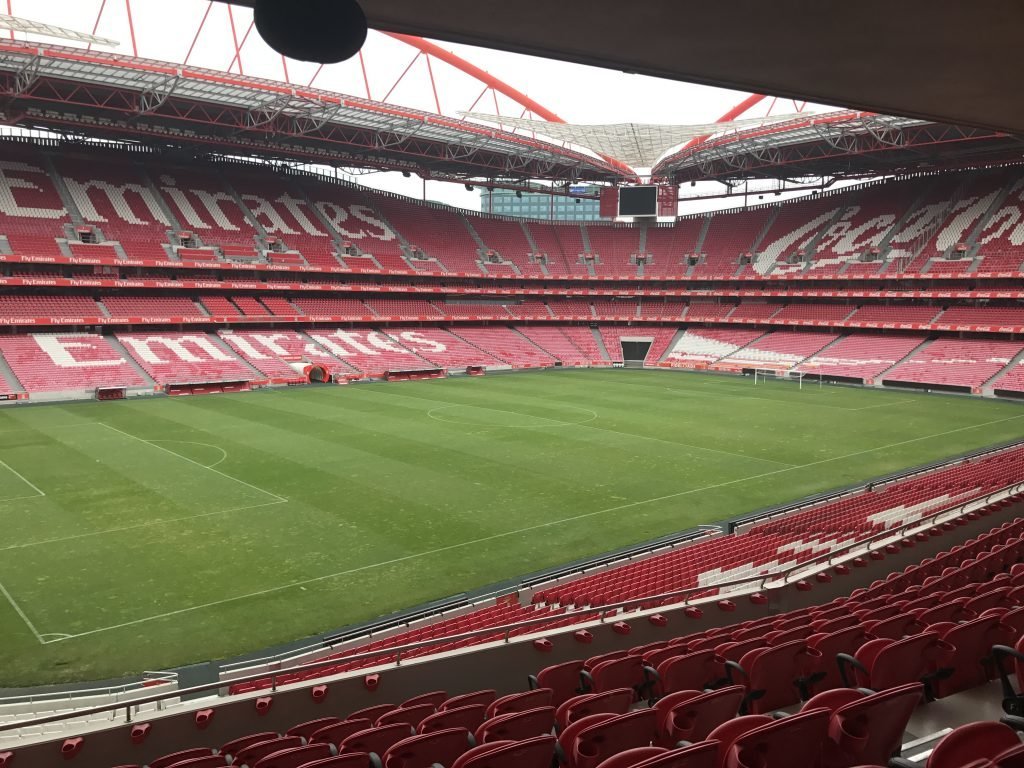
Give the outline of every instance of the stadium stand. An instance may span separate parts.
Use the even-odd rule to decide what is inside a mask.
[[[874,379],[906,357],[924,341],[919,336],[885,336],[870,334],[859,334],[841,338],[838,342],[801,363],[795,370],[808,374],[824,377],[847,378],[858,379],[866,383],[872,383]]]
[[[14,253],[32,257],[51,257],[61,255],[55,238],[66,236],[64,228],[72,222],[52,179],[46,171],[41,154],[30,147],[19,145],[4,145],[0,151],[2,157],[4,185],[11,197],[0,208],[0,234],[4,235]]]
[[[72,391],[102,387],[145,387],[147,383],[119,352],[103,336],[83,333],[55,334],[44,333],[0,337],[0,353],[26,391],[39,393]]]
[[[492,326],[484,328],[468,327],[461,327],[451,330],[453,334],[479,349],[484,350],[494,357],[517,368],[551,366],[557,358],[548,351],[540,348],[536,343],[512,328]]]
[[[321,366],[331,375],[352,373],[353,369],[327,352],[319,345],[300,334],[290,330],[270,329],[263,331],[222,331],[218,334],[236,354],[265,376],[292,379],[301,378],[293,364],[309,363]]]
[[[104,296],[102,303],[112,317],[190,317],[203,316],[202,312],[195,302],[188,298],[171,296],[151,297]]]
[[[970,390],[979,387],[1000,372],[1017,355],[1024,349],[1021,343],[983,340],[962,340],[940,339],[918,349],[911,357],[885,374],[882,380],[886,382],[905,382],[958,388]]]
[[[758,330],[734,329],[690,328],[682,335],[668,355],[667,360],[693,366],[711,363],[726,357],[761,337],[764,333]]]
[[[819,332],[795,331],[773,331],[722,358],[719,362],[723,365],[762,368],[772,368],[785,370],[793,367],[838,339],[837,335]]]
[[[202,333],[152,332],[141,334],[117,334],[116,338],[153,380],[162,385],[227,382],[246,382],[256,378],[254,371],[226,347],[216,336]]]

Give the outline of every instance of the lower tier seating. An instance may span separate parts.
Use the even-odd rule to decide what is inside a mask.
[[[680,338],[668,355],[668,360],[685,364],[704,364],[714,362],[731,354],[762,336],[764,331],[741,328],[697,328],[687,330]]]
[[[838,339],[838,335],[820,332],[792,331],[776,331],[767,334],[753,342],[723,358],[720,363],[733,366],[773,368],[783,370],[791,368]]]
[[[333,375],[337,373],[343,375],[353,372],[352,368],[332,355],[317,343],[295,331],[276,329],[270,329],[263,331],[223,331],[218,334],[235,353],[257,370],[269,377],[296,378],[300,376],[293,365],[305,363],[319,365]]]
[[[94,389],[98,387],[140,387],[148,385],[135,369],[102,335],[71,333],[67,334],[41,334],[0,337],[0,352],[25,390],[29,392],[53,392]]]
[[[512,328],[495,326],[486,328],[462,327],[453,329],[452,333],[470,344],[515,367],[551,366],[557,360],[554,356],[540,348],[533,342]]]
[[[923,342],[920,336],[886,336],[871,334],[846,336],[828,349],[815,355],[796,367],[797,371],[826,377],[852,378],[868,382],[896,364]]]
[[[153,332],[149,333],[118,334],[117,339],[147,373],[160,385],[173,384],[249,381],[255,378],[255,372],[224,345],[217,336],[203,333]]]
[[[920,348],[913,356],[884,375],[883,381],[919,383],[964,388],[977,388],[1000,372],[1024,347],[1021,343],[984,340],[966,340],[940,339]]]

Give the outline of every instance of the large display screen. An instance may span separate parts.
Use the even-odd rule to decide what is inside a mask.
[[[633,187],[620,187],[619,192],[619,216],[628,217],[656,217],[658,212],[658,192],[656,186],[635,186]]]

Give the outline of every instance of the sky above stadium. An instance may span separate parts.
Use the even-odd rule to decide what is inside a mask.
[[[120,45],[96,49],[173,62],[306,85],[421,109],[453,116],[472,109],[516,117],[524,116],[523,108],[503,96],[483,92],[483,84],[452,67],[431,58],[430,70],[424,57],[405,44],[371,30],[362,58],[326,67],[283,59],[266,46],[251,26],[252,10],[204,0],[131,0],[131,20],[126,0],[3,0],[0,12],[117,40]],[[567,121],[582,124],[622,123],[687,124],[713,122],[748,94],[473,47],[443,44],[447,48],[526,94]],[[425,186],[419,178],[403,179],[400,174],[375,172],[357,175],[357,182],[420,198]],[[432,181],[426,185],[426,197],[469,208],[479,208],[479,192],[467,192],[463,186]],[[79,44],[17,33],[18,38],[63,45]],[[778,103],[774,112],[795,112],[792,102]],[[766,101],[756,114],[764,114],[772,102]]]

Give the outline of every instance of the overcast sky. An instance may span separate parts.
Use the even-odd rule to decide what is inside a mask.
[[[748,94],[473,47],[441,44],[524,93],[569,122],[594,124],[628,122],[683,124],[713,122]],[[245,37],[253,15],[250,9],[202,0],[130,0],[139,57],[182,63],[222,70],[239,71],[233,39],[242,44],[241,65],[243,74],[283,81],[286,71],[291,82],[309,84],[340,93],[367,96],[359,59],[325,67],[282,59],[265,45],[254,30]],[[371,98],[436,112],[436,106],[424,58],[420,57],[400,83],[398,78],[417,54],[416,50],[372,30],[363,52]],[[129,55],[133,54],[125,0],[108,0],[97,26],[97,14],[104,0],[0,0],[0,11],[7,2],[15,16],[90,33],[117,40],[120,46],[97,48]],[[481,100],[482,84],[442,62],[431,61],[442,112],[449,115],[471,109],[520,117],[523,108],[504,98],[488,94]],[[428,182],[427,197],[470,208],[479,208],[479,195],[452,183]],[[359,182],[417,197],[424,193],[420,179],[404,179],[397,173],[359,175]],[[793,101],[776,104],[774,113],[795,112]],[[767,112],[769,100],[750,116]],[[205,13],[207,19],[197,39],[196,35]],[[54,43],[58,41],[32,37],[39,41]],[[234,36],[229,17],[234,16]],[[715,205],[736,205],[735,201]]]

